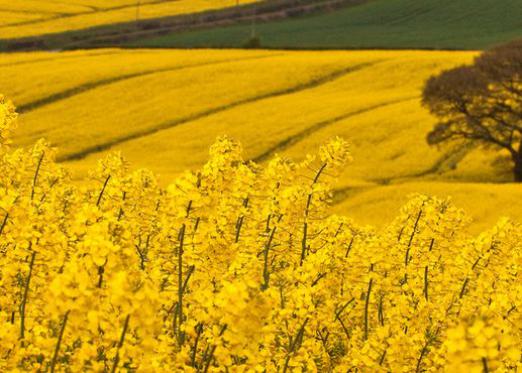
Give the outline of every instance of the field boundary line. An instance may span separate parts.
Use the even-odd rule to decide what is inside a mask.
[[[78,29],[15,37],[0,39],[0,44],[5,43],[4,49],[10,51],[22,50],[73,49],[123,45],[129,41],[159,36],[168,33],[200,29],[206,29],[219,26],[237,24],[248,22],[254,19],[260,22],[265,22],[271,19],[285,19],[325,11],[331,11],[338,8],[361,5],[366,2],[376,0],[265,0],[256,2],[214,9],[206,9],[189,13],[183,13],[143,19],[138,21],[132,20],[115,22]],[[58,21],[61,17],[50,17],[43,20],[32,20],[0,27],[11,27],[40,22],[49,22]],[[106,12],[105,10],[76,13],[66,17],[83,16]],[[158,0],[141,5],[155,6],[157,3],[179,1],[177,0]]]

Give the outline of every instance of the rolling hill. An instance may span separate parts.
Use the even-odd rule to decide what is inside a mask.
[[[313,152],[330,137],[340,135],[351,143],[354,160],[338,183],[334,210],[377,224],[387,222],[411,192],[428,192],[441,195],[454,195],[457,204],[467,206],[471,214],[478,217],[476,229],[490,224],[501,215],[520,215],[515,203],[522,195],[519,185],[503,184],[512,178],[503,154],[488,154],[471,149],[432,148],[426,144],[425,137],[435,120],[419,105],[420,90],[426,78],[443,69],[470,62],[477,52],[393,51],[349,51],[315,52],[215,50],[128,50],[104,49],[58,53],[38,52],[0,55],[2,77],[0,90],[15,101],[21,112],[20,125],[15,135],[15,144],[28,145],[43,136],[59,148],[58,159],[68,166],[75,178],[84,178],[99,158],[115,150],[121,151],[134,167],[147,167],[159,174],[164,185],[183,170],[197,168],[207,160],[207,148],[218,136],[226,134],[241,141],[249,159],[263,162],[278,154],[296,159]],[[499,198],[507,202],[498,205]]]
[[[302,17],[256,24],[254,30],[264,48],[308,49],[381,48],[391,49],[398,48],[429,49],[480,49],[518,37],[522,37],[522,0],[422,0],[373,0],[357,6],[349,7],[335,11]],[[242,47],[252,35],[252,22],[238,25],[163,35],[158,37],[133,40],[128,44],[135,46],[164,47]]]
[[[102,3],[96,0],[73,4],[58,4],[53,7],[51,2],[17,2],[4,4],[0,1],[0,15],[5,16],[0,21],[0,50],[10,51],[79,49],[121,45],[129,41],[138,40],[145,37],[152,37],[172,32],[214,27],[262,19],[267,20],[283,19],[339,9],[345,7],[358,5],[369,0],[221,0],[217,1],[205,0],[188,1],[184,0],[159,0],[135,1],[125,0]]]
[[[60,2],[49,0],[0,0],[0,39],[9,39],[65,32],[119,23],[131,22],[177,15],[187,14],[235,6],[238,2],[234,0],[111,0],[104,1],[100,0],[80,0],[73,2]],[[241,0],[241,4],[246,4],[256,0]]]

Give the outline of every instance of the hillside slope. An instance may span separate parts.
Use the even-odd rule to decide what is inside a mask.
[[[273,48],[355,48],[376,48],[481,49],[494,44],[522,36],[522,0],[396,0],[374,0],[361,5],[318,15],[257,24],[254,31],[260,38],[262,47]],[[175,33],[155,38],[132,41],[131,45],[161,47],[171,46],[182,47],[238,47],[244,45],[252,33],[252,23],[247,24],[181,33]]]
[[[119,23],[158,18],[183,14],[188,14],[222,8],[232,7],[238,4],[237,0],[109,0],[105,1],[99,0],[79,0],[72,3],[63,1],[58,2],[50,0],[37,1],[33,0],[0,0],[0,39],[8,39],[63,32]],[[257,0],[241,0],[241,4],[250,3]]]
[[[46,1],[37,4],[25,3],[20,7],[9,4],[0,9],[0,15],[7,16],[0,23],[0,49],[8,51],[46,50],[112,47],[131,41],[154,37],[171,33],[252,22],[262,19],[266,21],[334,11],[334,10],[359,5],[369,0],[197,0],[193,1],[181,0],[149,0],[145,1],[117,0],[124,2],[120,5],[114,0],[103,5],[96,0],[84,0],[91,5],[83,4],[84,8],[77,4],[75,8],[70,9],[59,4],[53,5]],[[26,18],[27,13],[34,17],[30,19]]]
[[[425,137],[435,120],[419,104],[420,90],[426,78],[437,71],[470,62],[476,52],[371,51],[334,52],[243,51],[235,50],[213,51],[119,50],[101,50],[54,53],[0,54],[1,78],[0,90],[14,100],[22,112],[14,140],[17,145],[28,145],[43,136],[59,148],[58,159],[69,167],[75,178],[83,178],[100,158],[115,150],[122,151],[133,167],[147,167],[159,174],[164,185],[183,170],[199,168],[206,160],[208,147],[218,136],[226,134],[241,141],[249,159],[265,162],[276,154],[299,160],[333,136],[342,136],[350,142],[354,160],[339,181],[335,198],[336,210],[358,217],[364,222],[385,223],[412,191],[423,191],[441,195],[455,195],[456,203],[465,206],[478,219],[476,227],[486,226],[504,214],[519,216],[515,201],[520,199],[522,192],[519,185],[503,184],[512,178],[503,154],[490,153],[469,149],[433,148],[426,144]]]

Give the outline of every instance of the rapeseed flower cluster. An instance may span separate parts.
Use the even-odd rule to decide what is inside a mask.
[[[338,137],[320,149],[319,154],[297,163],[277,156],[263,166],[243,161],[241,145],[223,136],[211,147],[209,160],[200,171],[184,173],[164,190],[148,170],[130,171],[120,154],[112,154],[101,161],[83,184],[72,183],[66,171],[54,161],[55,151],[42,140],[29,149],[9,149],[8,137],[17,117],[11,104],[1,98],[0,109],[0,371],[186,372],[411,372],[444,371],[510,372],[521,370],[522,320],[522,227],[506,219],[477,237],[469,237],[464,231],[469,218],[449,201],[416,194],[390,225],[381,231],[357,225],[346,217],[328,215],[333,183],[351,157],[346,143]]]

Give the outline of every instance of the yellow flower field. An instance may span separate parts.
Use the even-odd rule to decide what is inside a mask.
[[[73,3],[44,0],[0,0],[0,38],[5,39],[41,35],[83,29],[98,26],[132,21],[136,20],[137,14],[139,19],[147,19],[192,13],[235,6],[238,0],[145,0],[141,1],[131,0],[80,0]],[[257,0],[241,0],[239,4],[244,4],[256,1]]]
[[[522,225],[505,218],[477,236],[467,234],[468,216],[448,200],[415,194],[396,214],[396,218],[380,230],[360,225],[348,218],[327,213],[336,180],[351,169],[350,144],[337,136],[298,162],[270,154],[263,165],[245,161],[241,144],[227,137],[219,137],[210,148],[206,163],[179,175],[164,189],[149,170],[130,171],[125,160],[115,152],[100,159],[80,183],[72,183],[67,170],[55,162],[56,151],[42,140],[25,149],[9,146],[17,118],[13,105],[1,95],[0,106],[0,371],[98,372],[417,372],[435,371],[462,372],[513,372],[521,370],[522,318]]]
[[[206,148],[221,134],[228,133],[241,140],[252,159],[259,156],[282,141],[323,121],[333,121],[292,147],[298,154],[303,147],[310,149],[334,132],[350,130],[355,123],[361,123],[377,116],[391,120],[388,110],[410,112],[409,124],[415,121],[425,123],[418,133],[432,124],[432,120],[418,104],[419,91],[424,79],[432,73],[470,60],[475,53],[463,52],[333,52],[233,51],[130,51],[104,50],[91,52],[11,54],[0,61],[6,94],[13,99],[22,112],[20,129],[14,137],[18,144],[30,144],[43,135],[60,148],[59,158],[80,156],[84,148],[97,147],[120,141],[130,134],[136,134],[137,138],[112,148],[124,150],[132,161],[139,160],[139,165],[152,168],[168,177],[189,167],[201,165],[206,157]],[[163,152],[157,142],[189,136],[198,132],[199,152],[190,149],[191,157],[179,157],[180,153],[176,146],[190,147],[186,140],[170,142]],[[133,151],[130,146],[144,147],[154,145],[157,152],[144,154]],[[418,141],[427,155],[436,158],[437,152]],[[165,169],[160,168],[171,157],[178,157],[179,161]],[[382,125],[391,131],[399,122]],[[124,126],[106,124],[122,122]],[[374,173],[373,178],[387,176]],[[373,73],[383,78],[374,80]],[[139,132],[152,132],[141,137]],[[357,166],[362,170],[365,166],[364,162]],[[319,135],[322,139],[310,144]],[[348,138],[355,134],[344,132]],[[275,149],[279,152],[293,149]],[[401,170],[389,171],[399,174]]]
[[[160,184],[165,185],[186,169],[197,169],[206,161],[208,148],[218,136],[226,134],[242,142],[247,158],[264,162],[276,153],[298,160],[337,134],[349,140],[355,161],[336,183],[335,211],[352,214],[362,222],[380,225],[389,222],[410,193],[417,191],[453,196],[456,204],[465,207],[476,220],[471,226],[473,232],[491,225],[501,216],[521,217],[522,213],[514,205],[521,193],[515,186],[492,184],[509,180],[510,172],[492,164],[504,160],[502,153],[490,155],[470,149],[433,148],[426,145],[425,136],[436,120],[419,104],[420,90],[426,78],[438,71],[471,61],[475,52],[442,52],[396,51],[311,52],[212,50],[102,50],[58,53],[17,53],[0,56],[3,91],[18,105],[21,112],[20,125],[13,138],[17,145],[30,145],[43,136],[59,148],[57,157],[81,180],[100,157],[114,150],[120,150],[134,167],[146,167],[160,175]],[[505,203],[495,203],[501,195]]]

